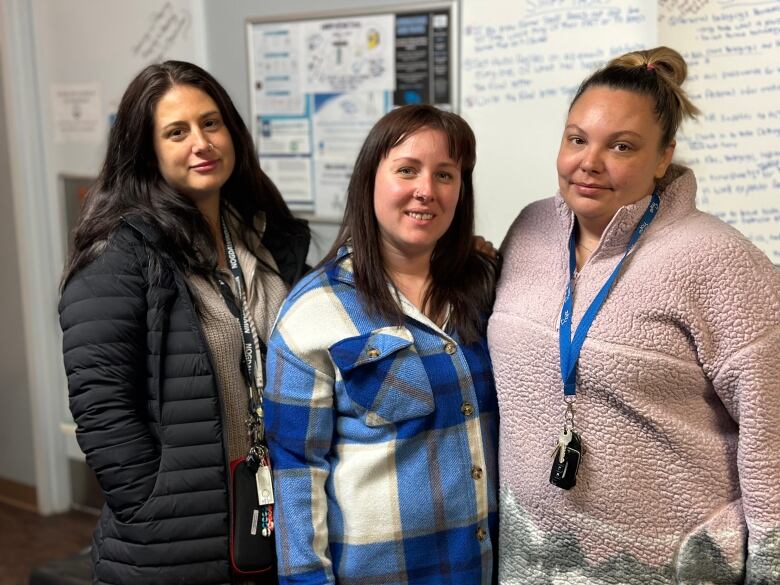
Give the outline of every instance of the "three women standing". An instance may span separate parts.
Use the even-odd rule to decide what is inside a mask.
[[[520,215],[504,243],[504,270],[489,331],[501,405],[501,581],[523,583],[768,583],[780,580],[780,499],[772,456],[780,413],[780,277],[764,256],[732,229],[696,209],[693,172],[671,163],[679,123],[696,112],[681,90],[686,65],[675,52],[662,48],[622,56],[584,82],[571,105],[558,158],[560,196],[531,205]],[[496,538],[496,403],[483,330],[492,299],[494,265],[472,249],[474,137],[461,118],[426,107],[407,107],[388,114],[373,128],[354,167],[343,228],[327,259],[290,293],[269,343],[266,400],[267,434],[275,459],[279,569],[283,582],[490,582]],[[60,305],[71,399],[79,440],[107,498],[93,546],[96,582],[229,583],[229,463],[250,448],[243,425],[248,408],[244,342],[235,314],[250,313],[252,340],[261,348],[288,286],[301,276],[309,236],[258,166],[251,137],[225,92],[207,73],[189,64],[171,62],[148,67],[132,82],[121,102],[98,184],[87,200]],[[225,269],[232,244],[246,283],[245,297]]]
[[[488,331],[501,412],[500,453],[500,582],[530,585],[558,582],[598,584],[693,583],[780,583],[780,470],[770,463],[780,436],[780,359],[780,274],[761,252],[731,227],[695,208],[696,182],[691,170],[671,163],[679,122],[697,112],[680,87],[686,76],[686,64],[677,52],[663,47],[622,55],[584,81],[571,104],[558,156],[559,196],[529,205],[516,220],[503,245],[504,266]]]

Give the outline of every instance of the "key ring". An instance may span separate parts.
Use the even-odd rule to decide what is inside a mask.
[[[575,427],[575,411],[574,407],[576,400],[576,396],[564,396],[565,409],[564,420],[564,432],[572,431]]]

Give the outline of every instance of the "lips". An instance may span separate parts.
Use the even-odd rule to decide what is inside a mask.
[[[609,186],[594,183],[574,182],[573,181],[569,183],[575,188],[577,192],[583,195],[595,195],[606,190],[610,190]]]
[[[215,169],[219,160],[214,160],[212,161],[205,161],[196,165],[189,167],[193,170],[200,172],[207,172]]]

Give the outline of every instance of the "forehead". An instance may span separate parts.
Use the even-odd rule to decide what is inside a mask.
[[[449,151],[449,141],[447,136],[442,130],[423,127],[408,135],[398,144],[389,150],[387,158],[396,157],[417,157],[425,155],[434,155],[452,164],[457,164],[451,159]]]
[[[567,124],[575,124],[584,129],[602,130],[608,132],[617,132],[623,130],[629,130],[643,134],[650,133],[654,131],[661,132],[660,124],[654,111],[654,103],[650,97],[635,92],[601,86],[594,86],[584,92],[571,108],[567,118]]]
[[[154,117],[156,126],[163,126],[178,121],[185,121],[192,117],[196,118],[208,112],[219,111],[218,107],[212,98],[205,92],[195,87],[187,85],[175,85],[162,96],[155,107]]]

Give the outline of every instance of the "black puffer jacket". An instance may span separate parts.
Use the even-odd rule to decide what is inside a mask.
[[[71,410],[77,425],[77,439],[105,494],[106,504],[93,537],[94,582],[110,584],[229,584],[227,464],[221,404],[209,351],[183,275],[161,250],[159,233],[135,217],[125,219],[99,258],[73,276],[64,289],[59,308],[64,340],[64,360],[68,378]],[[292,238],[275,234],[270,225],[262,240],[276,260],[284,280],[290,284],[302,275],[308,244],[308,231]],[[162,263],[161,277],[154,279],[150,273],[150,262],[153,258]]]

